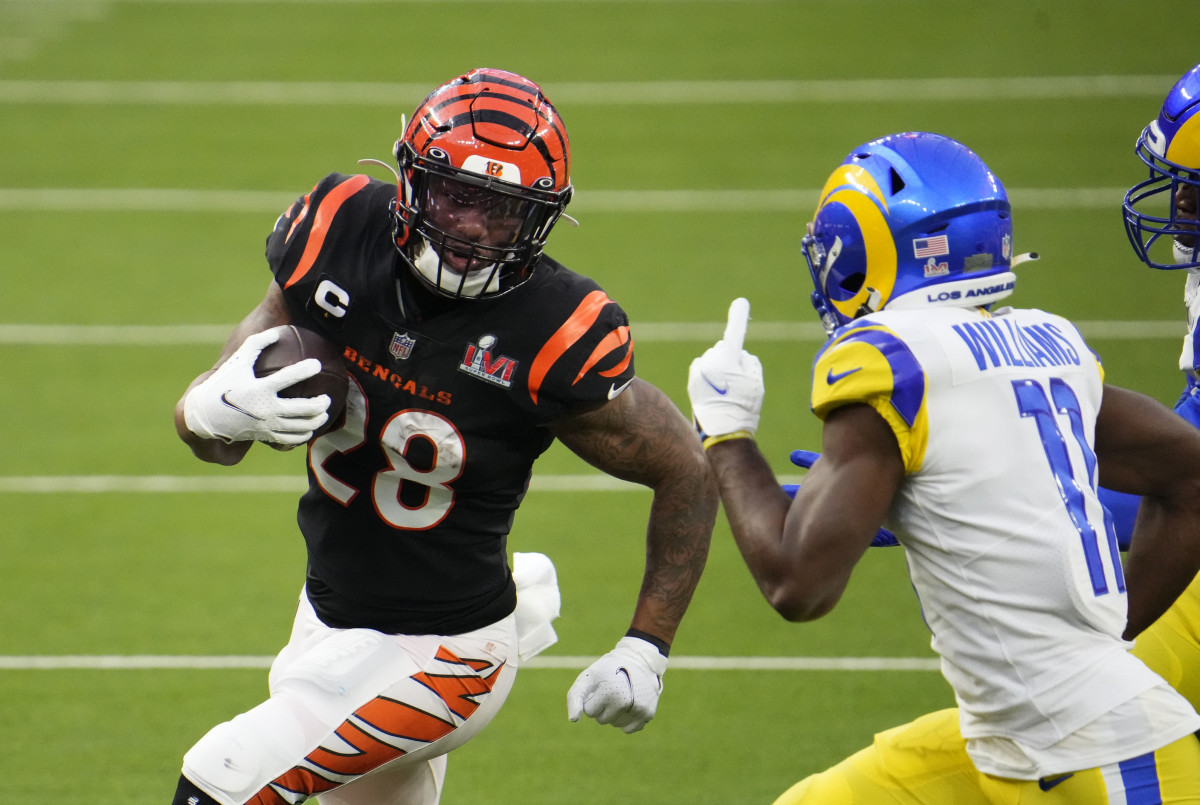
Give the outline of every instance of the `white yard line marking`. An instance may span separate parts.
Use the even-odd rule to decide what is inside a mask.
[[[543,86],[560,108],[576,105],[676,104],[680,105],[779,104],[870,102],[971,102],[1161,96],[1163,86],[1170,86],[1177,76],[1155,75],[1087,75],[973,78],[857,79],[803,80],[675,80],[612,82],[549,82]],[[430,91],[427,84],[352,82],[35,80],[12,79],[0,81],[0,103],[51,105],[135,104],[140,105],[218,104],[239,105],[403,106],[417,103]]]
[[[193,655],[0,655],[0,670],[61,670],[65,669],[108,670],[172,669],[189,670],[268,669],[274,656],[236,655],[213,656]],[[671,668],[679,670],[859,671],[940,671],[940,662],[935,658],[887,657],[729,657],[678,656],[671,659]],[[542,655],[523,662],[521,668],[583,670],[596,659],[590,656],[548,656]]]

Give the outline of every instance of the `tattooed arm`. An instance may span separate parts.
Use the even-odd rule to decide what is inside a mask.
[[[631,627],[671,644],[705,565],[718,505],[716,485],[695,430],[668,397],[654,386],[636,378],[622,394],[599,407],[556,422],[554,433],[568,448],[594,466],[615,477],[650,487],[654,492],[647,531],[645,572]]]

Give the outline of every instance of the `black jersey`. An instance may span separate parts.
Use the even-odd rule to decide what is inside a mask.
[[[313,441],[309,449],[309,489],[299,503],[298,521],[308,548],[308,593],[321,620],[335,627],[368,627],[391,633],[457,633],[482,627],[507,615],[515,607],[515,591],[507,562],[506,541],[517,509],[527,489],[534,460],[553,443],[548,423],[576,406],[612,399],[634,378],[633,353],[625,312],[593,282],[544,256],[526,283],[493,299],[452,301],[430,294],[400,261],[392,237],[393,185],[362,176],[331,174],[281,216],[267,241],[267,258],[295,323],[318,330],[342,346],[352,379],[344,426]]]

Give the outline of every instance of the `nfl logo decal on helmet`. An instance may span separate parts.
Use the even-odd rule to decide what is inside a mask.
[[[507,292],[528,278],[543,250],[546,239],[574,192],[569,179],[569,145],[565,126],[539,86],[519,75],[495,69],[477,69],[436,88],[415,112],[395,150],[400,169],[394,238],[404,261],[425,284],[438,293],[455,298],[478,298]]]
[[[1200,65],[1196,65],[1179,79],[1168,94],[1157,117],[1144,129],[1135,146],[1135,153],[1149,169],[1149,177],[1131,188],[1124,197],[1124,217],[1127,235],[1138,257],[1150,267],[1158,269],[1200,268],[1200,253],[1197,249],[1196,232],[1197,200],[1200,195]],[[1154,249],[1155,244],[1163,239],[1172,249]]]
[[[813,303],[828,333],[856,318],[887,307],[895,309],[935,306],[986,306],[1010,294],[1016,281],[1011,269],[1012,228],[1009,202],[1003,185],[974,153],[958,142],[938,134],[910,132],[880,138],[855,149],[833,173],[822,190],[810,233],[801,242],[814,284]]]

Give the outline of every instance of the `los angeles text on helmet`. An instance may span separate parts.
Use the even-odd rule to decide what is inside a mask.
[[[982,297],[989,297],[993,295],[1002,293],[1006,294],[1011,292],[1015,286],[1015,281],[1008,281],[985,287],[969,289],[965,291],[957,290],[943,290],[936,293],[928,293],[926,299],[929,304],[941,304],[954,301]]]
[[[970,323],[955,324],[952,328],[968,346],[980,371],[1002,367],[1020,367],[1080,365],[1080,355],[1056,324],[1049,322],[1019,326],[1001,316]]]

